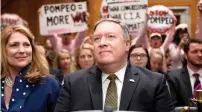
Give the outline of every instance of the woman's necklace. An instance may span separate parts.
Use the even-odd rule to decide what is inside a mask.
[[[13,83],[11,79],[9,78],[11,77],[6,77],[5,80],[6,85],[11,88],[13,87]]]

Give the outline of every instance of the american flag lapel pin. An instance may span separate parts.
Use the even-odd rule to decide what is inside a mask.
[[[136,81],[133,79],[129,79],[129,81],[134,83]]]

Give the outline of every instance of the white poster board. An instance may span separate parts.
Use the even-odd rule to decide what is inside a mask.
[[[148,18],[148,29],[152,32],[164,33],[171,29],[175,23],[175,17],[172,11],[165,6],[161,5],[157,5],[153,6],[149,8],[148,8],[147,12],[149,17]]]
[[[107,0],[107,1],[109,8],[109,17],[117,19],[124,23],[129,29],[130,33],[136,36],[137,36],[141,28],[143,27],[144,21],[146,17],[146,10],[148,2],[148,0]]]
[[[43,5],[39,10],[39,18],[40,34],[44,36],[49,35],[51,35],[55,33],[57,34],[70,33],[79,32],[87,29],[87,22],[86,18],[87,14],[86,15],[87,9],[86,2],[78,2],[74,3],[56,4]]]

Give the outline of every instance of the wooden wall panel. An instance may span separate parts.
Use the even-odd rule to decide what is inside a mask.
[[[62,3],[68,3],[74,1],[72,0],[8,0],[11,2],[1,9],[1,13],[15,13],[19,15],[23,18],[28,21],[30,29],[34,34],[36,38],[36,40],[43,44],[45,41],[45,37],[42,37],[39,33],[39,27],[38,10],[41,6],[45,4]],[[197,5],[197,0],[149,0],[149,6],[154,5],[161,4],[167,6],[189,6],[190,8],[190,18],[191,22],[192,36],[195,36],[193,32],[195,32],[196,28],[197,18],[197,10],[196,3]],[[93,26],[96,21],[100,18],[100,9],[101,1],[103,0],[86,0],[88,4],[88,11],[90,14],[89,23],[88,21],[89,30],[88,34],[90,35],[93,31]]]

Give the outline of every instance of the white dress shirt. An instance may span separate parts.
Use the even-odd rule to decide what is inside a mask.
[[[117,108],[118,106],[117,110],[119,110],[119,107],[121,98],[121,94],[124,78],[127,65],[127,64],[126,62],[125,66],[115,73],[114,73],[117,77],[117,79],[115,81],[117,88],[117,93],[118,97],[117,102]],[[110,82],[110,81],[111,80],[107,79],[109,75],[109,74],[102,73],[102,85],[103,99],[103,110],[104,108],[106,95],[107,93],[108,86]]]
[[[194,76],[193,75],[194,73],[198,73],[199,74],[199,78],[201,85],[202,83],[202,68],[198,71],[197,72],[193,72],[189,67],[188,65],[187,67],[190,78],[192,90],[192,94],[194,91],[194,84],[196,80]]]

